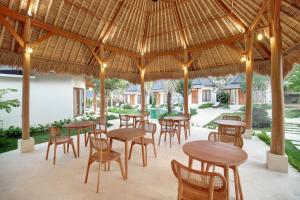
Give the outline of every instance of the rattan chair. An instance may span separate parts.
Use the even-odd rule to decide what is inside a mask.
[[[178,200],[202,200],[206,199],[211,200],[223,200],[227,199],[227,184],[225,178],[221,174],[213,172],[199,171],[191,169],[185,166],[174,160],[172,160],[171,164],[174,175],[178,178]]]
[[[143,123],[149,123],[149,120],[150,112],[146,111],[141,113],[145,116],[137,118],[135,124],[136,127],[138,125],[136,124]]]
[[[127,115],[125,115],[119,114],[120,124],[120,128],[124,127],[128,128],[129,127],[134,127],[134,125],[132,121],[130,121],[130,117]]]
[[[100,173],[102,164],[110,164],[111,161],[115,161],[119,164],[123,180],[125,180],[125,176],[120,158],[121,154],[117,152],[111,150],[107,141],[107,140],[99,138],[90,137],[90,151],[87,168],[85,180],[85,183],[87,183],[89,173],[90,165],[95,162],[98,162],[98,168],[97,187],[97,193],[99,193],[99,192]]]
[[[178,127],[178,125],[175,121],[167,119],[159,119],[160,127],[161,125],[159,140],[158,145],[160,145],[161,136],[164,135],[164,140],[166,143],[167,134],[169,134],[170,138],[170,149],[171,147],[171,138],[177,135],[178,142],[180,145],[180,135],[179,130],[175,127]]]
[[[225,115],[221,118],[224,120],[232,120],[241,121],[241,117],[237,115]]]
[[[76,159],[76,153],[74,145],[73,140],[70,136],[62,136],[61,134],[61,130],[60,128],[51,126],[51,127],[48,128],[48,136],[49,134],[48,145],[46,155],[46,160],[48,160],[49,153],[50,147],[53,143],[54,145],[54,156],[53,163],[55,166],[56,160],[56,154],[57,146],[59,145],[63,145],[63,149],[65,154],[66,150],[65,144],[67,144],[69,147],[69,143],[71,145],[73,150],[74,156]]]
[[[211,132],[208,137],[208,140],[220,142],[228,143],[238,147],[241,148],[243,147],[243,139],[241,135],[246,130],[243,128],[236,128],[222,125],[219,129],[219,132]]]
[[[188,133],[189,137],[191,133],[190,130],[190,126],[191,114],[183,114],[181,115],[185,117],[188,119],[180,122],[181,127],[185,128],[184,129],[185,137],[186,140],[187,138],[187,131],[189,134]]]
[[[96,138],[102,138],[102,135],[105,135],[106,137],[107,129],[107,120],[106,118],[98,117],[96,120],[96,126],[95,130],[93,130],[88,133],[88,137],[87,137],[85,142],[85,146],[87,146],[88,141],[89,143],[89,139],[92,135]]]
[[[156,152],[156,150],[154,136],[156,132],[156,124],[152,123],[142,122],[140,122],[138,128],[143,128],[145,130],[146,134],[151,134],[151,138],[144,137],[145,152],[146,162],[146,166],[147,164],[147,147],[150,143],[151,144],[153,145],[155,158],[157,157]],[[129,158],[130,159],[132,154],[133,146],[136,144],[141,145],[141,140],[139,139],[132,141],[130,149]]]

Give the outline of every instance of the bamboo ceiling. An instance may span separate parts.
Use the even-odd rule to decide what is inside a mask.
[[[100,52],[100,46],[104,45],[107,68],[107,76],[123,78],[133,82],[138,82],[139,67],[138,67],[139,59],[143,56],[145,60],[145,80],[152,80],[183,77],[182,63],[184,48],[188,51],[190,78],[201,76],[214,76],[238,73],[245,71],[245,63],[240,62],[241,57],[245,52],[244,34],[254,27],[255,34],[266,32],[268,24],[268,15],[264,0],[159,0],[155,3],[151,0],[0,0],[0,64],[22,67],[22,49],[16,38],[12,36],[11,31],[4,27],[4,22],[8,22],[18,34],[22,35],[25,17],[29,9],[32,14],[32,31],[31,40],[34,45],[32,56],[32,69],[39,72],[45,72],[54,71],[58,73],[81,74],[98,77],[99,65],[88,47],[89,45],[98,56]],[[288,72],[296,62],[300,63],[300,4],[298,0],[283,0],[281,6],[282,47],[284,58],[284,74]],[[254,40],[253,52],[254,56],[254,71],[264,74],[270,74],[270,69],[269,65],[270,55],[269,39],[265,36],[262,41]],[[258,20],[256,18],[261,11],[261,16]],[[258,24],[253,26],[256,19]]]

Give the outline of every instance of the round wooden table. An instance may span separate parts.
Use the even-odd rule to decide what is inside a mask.
[[[81,121],[79,122],[75,122],[64,125],[63,127],[68,129],[69,134],[70,136],[71,129],[76,129],[77,131],[77,154],[79,158],[80,152],[80,131],[83,129],[92,128],[94,132],[95,130],[96,123],[93,121]],[[86,138],[86,130],[85,133],[85,144],[87,143]]]
[[[113,139],[125,142],[125,177],[127,180],[128,176],[128,142],[138,139],[141,139],[141,143],[143,144],[144,143],[143,139],[144,140],[145,133],[144,129],[134,128],[121,128],[117,129],[107,132],[106,136],[110,139],[110,148],[112,147],[112,143]],[[142,152],[143,166],[146,166],[145,162],[144,151],[144,146],[145,145],[140,145],[142,149]]]
[[[236,199],[243,199],[242,189],[239,176],[238,166],[243,163],[247,160],[248,156],[246,152],[240,148],[227,144],[220,142],[202,140],[197,141],[189,142],[183,145],[183,150],[185,154],[189,156],[189,166],[191,169],[193,160],[197,160],[201,162],[201,167],[204,171],[203,163],[206,163],[210,165],[215,165],[224,168],[224,175],[227,181],[228,195],[228,199],[230,199],[229,184],[230,186],[229,177],[229,168],[232,168],[234,173]]]
[[[175,121],[178,125],[179,131],[179,137],[180,137],[181,132],[181,122],[188,120],[188,118],[184,116],[165,116],[164,119]],[[185,139],[187,139],[187,133],[186,129],[184,129]],[[179,140],[181,139],[179,138]]]

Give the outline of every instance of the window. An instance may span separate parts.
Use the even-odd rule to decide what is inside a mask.
[[[203,90],[202,93],[202,101],[205,102],[210,102],[211,100],[211,90]]]
[[[80,88],[74,88],[73,98],[74,106],[73,104],[74,108],[74,116],[79,116],[84,114],[84,89]]]

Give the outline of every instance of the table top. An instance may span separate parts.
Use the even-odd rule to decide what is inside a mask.
[[[143,117],[147,115],[146,113],[134,113],[132,114],[127,114],[127,116],[132,117]]]
[[[220,142],[209,141],[205,140],[197,140],[199,141],[194,141],[184,144],[183,149],[184,153],[188,155],[190,157],[197,160],[221,166],[230,166],[239,165],[243,163],[247,160],[248,156],[248,154],[243,150],[242,149],[235,146]]]
[[[165,116],[164,119],[178,121],[183,121],[189,119],[187,117],[183,116]]]
[[[64,125],[63,127],[68,128],[85,128],[94,126],[96,123],[93,121],[81,121],[79,122],[75,122]]]
[[[115,129],[110,131],[106,133],[106,136],[111,138],[118,139],[124,141],[124,140],[131,141],[142,137],[146,134],[145,133],[144,129],[136,128],[118,128],[120,129]]]
[[[231,126],[235,126],[244,127],[246,126],[246,123],[241,121],[233,120],[216,120],[213,122],[219,125]]]

